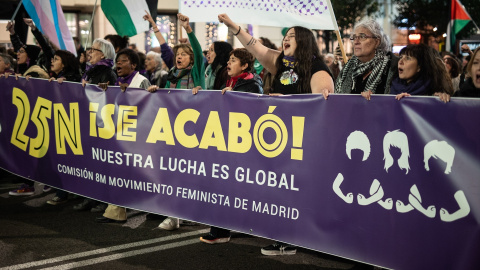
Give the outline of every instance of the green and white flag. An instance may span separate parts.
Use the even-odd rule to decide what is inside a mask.
[[[123,36],[128,36],[130,37],[146,31],[149,29],[149,22],[143,19],[143,15],[145,14],[145,10],[149,10],[148,6],[145,0],[102,0],[101,3],[101,7],[105,15],[115,29],[118,35]]]

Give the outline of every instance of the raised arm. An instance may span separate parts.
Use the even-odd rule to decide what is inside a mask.
[[[21,41],[19,37],[15,32],[14,27],[15,24],[14,21],[9,21],[7,24],[6,28],[10,33],[10,38],[15,52],[16,52],[24,45]]]
[[[279,51],[270,49],[263,45],[254,38],[235,23],[229,18],[227,14],[219,14],[218,18],[220,22],[225,24],[229,29],[238,39],[249,52],[253,54],[256,59],[273,75],[275,75],[277,70],[276,69],[275,62],[281,52]]]
[[[195,86],[201,86],[203,90],[205,87],[205,67],[203,63],[203,52],[201,46],[192,29],[189,23],[189,17],[180,13],[177,16],[182,26],[186,31],[191,44],[194,55],[194,64],[191,72],[194,80]]]
[[[169,69],[173,67],[173,60],[174,58],[172,49],[169,47],[155,22],[149,13],[145,10],[146,14],[143,17],[143,19],[149,21],[152,27],[156,37],[159,42],[161,49],[161,57],[164,62]]]
[[[25,24],[29,26],[31,29],[32,33],[36,39],[38,43],[42,49],[44,54],[44,58],[46,62],[47,68],[49,71],[50,69],[50,64],[52,59],[53,59],[55,52],[42,34],[35,25],[32,19],[26,18],[24,18],[24,20]]]

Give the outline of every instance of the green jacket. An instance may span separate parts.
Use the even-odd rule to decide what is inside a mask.
[[[205,90],[205,69],[203,59],[203,52],[201,47],[193,31],[192,32],[188,34],[189,39],[193,50],[194,56],[194,63],[191,70],[191,73],[194,83],[195,86],[201,86],[203,90],[204,88]],[[170,88],[170,81],[167,81],[165,88]],[[176,89],[180,89],[181,84],[177,83]]]

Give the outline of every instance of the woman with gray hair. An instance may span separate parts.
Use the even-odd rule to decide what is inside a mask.
[[[98,85],[105,91],[108,84],[114,86],[117,80],[117,75],[113,70],[114,60],[116,55],[113,45],[108,41],[102,38],[94,39],[92,46],[86,51],[87,59],[87,63],[85,72],[82,77],[82,84],[84,87],[86,83]],[[82,202],[74,206],[73,209],[77,211],[83,211],[91,209],[92,212],[103,212],[107,207],[106,203],[101,203],[89,198],[85,198]]]
[[[6,73],[14,74],[13,65],[13,59],[10,55],[4,54],[0,54],[0,75],[2,75]]]
[[[108,41],[99,37],[98,39],[95,39],[90,49],[87,53],[87,59],[88,61],[85,72],[82,77],[82,85],[85,85],[85,83],[93,84],[106,83],[109,85],[114,85],[117,79],[116,75],[112,68],[114,64],[115,54],[115,50],[112,44]]]
[[[355,26],[354,33],[350,38],[353,43],[354,49],[354,55],[349,61],[339,75],[336,81],[335,89],[335,93],[361,94],[369,101],[371,94],[379,94],[388,93],[391,80],[398,71],[397,66],[398,58],[389,51],[390,45],[389,38],[385,35],[381,26],[375,20],[367,20],[359,23]]]
[[[160,54],[152,51],[151,51],[147,53],[145,61],[145,65],[146,73],[145,75],[152,85],[156,85],[160,87],[160,88],[164,88],[166,84],[168,72],[162,70],[162,66],[163,62]]]

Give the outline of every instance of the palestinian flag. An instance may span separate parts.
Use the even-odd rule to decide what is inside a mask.
[[[456,36],[472,19],[469,14],[468,14],[459,0],[452,0],[451,5],[451,19],[447,31],[447,35],[450,37],[447,40],[447,50],[451,51],[455,45],[456,40]]]
[[[148,6],[145,0],[102,0],[101,3],[101,7],[105,15],[116,31],[118,35],[123,36],[134,36],[143,32],[148,31],[149,27],[149,22],[143,20],[143,15],[145,15],[145,10],[149,10]]]

